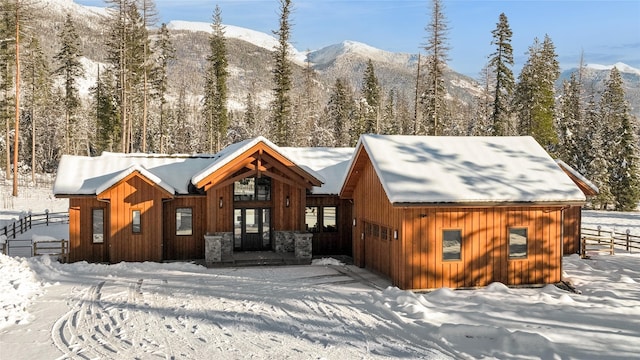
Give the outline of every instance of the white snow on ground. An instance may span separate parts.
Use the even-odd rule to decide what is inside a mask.
[[[172,358],[189,359],[212,358],[321,359],[431,358],[566,359],[639,358],[640,326],[640,255],[618,252],[614,255],[596,255],[585,261],[574,255],[563,260],[563,277],[574,285],[580,293],[567,292],[552,285],[541,288],[508,288],[497,282],[483,289],[454,291],[446,288],[423,294],[399,290],[374,274],[331,258],[315,260],[312,266],[224,268],[211,269],[188,263],[61,264],[45,256],[30,259],[0,256],[0,359],[133,358]],[[640,229],[640,214],[585,212],[584,223],[621,224]],[[53,227],[35,228],[38,236],[57,236],[65,231]]]

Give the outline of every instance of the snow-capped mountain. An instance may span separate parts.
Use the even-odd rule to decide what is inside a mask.
[[[640,119],[640,69],[635,68],[623,63],[619,62],[611,65],[587,64],[583,69],[582,76],[583,82],[587,91],[593,91],[597,95],[603,90],[606,82],[608,80],[611,69],[615,67],[619,71],[624,83],[625,96],[631,108],[631,113]],[[561,81],[570,77],[571,73],[576,72],[577,68],[565,70],[561,75],[558,85],[561,86]]]

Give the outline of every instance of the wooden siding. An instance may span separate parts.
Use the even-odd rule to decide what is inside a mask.
[[[313,255],[352,255],[352,231],[353,227],[352,204],[351,200],[341,200],[338,196],[326,195],[309,195],[306,199],[306,206],[336,206],[337,216],[336,222],[337,228],[337,232],[321,232],[313,233]]]
[[[109,262],[115,263],[123,261],[161,261],[163,253],[162,247],[163,235],[163,199],[170,196],[167,192],[151,183],[137,173],[133,173],[115,185],[98,195],[99,199],[109,200],[110,225],[107,231],[109,235]],[[141,231],[137,233],[132,232],[132,213],[135,209],[141,212]]]
[[[223,187],[210,189],[206,195],[206,233],[227,232],[233,232],[233,184],[230,184]],[[222,207],[220,207],[220,200],[222,200]]]
[[[107,225],[109,220],[108,204],[97,200],[93,197],[69,198],[69,262],[82,261],[93,262],[95,263],[108,261],[108,257],[107,248],[109,240],[107,229]],[[92,214],[92,209],[104,209],[104,243],[93,243]]]
[[[164,245],[164,260],[183,260],[200,259],[204,258],[205,251],[204,244],[204,237],[206,230],[206,208],[207,200],[205,196],[190,196],[186,197],[179,197],[171,201],[164,202],[164,227],[163,231]],[[192,211],[192,235],[176,235],[176,210],[179,208],[190,208]]]
[[[564,228],[563,251],[563,255],[568,255],[580,253],[581,219],[582,208],[579,206],[572,206],[564,211]]]
[[[430,289],[442,287],[454,288],[484,286],[496,281],[511,285],[553,283],[561,280],[562,207],[495,207],[476,208],[414,207],[404,208],[392,206],[371,164],[367,162],[358,169],[358,180],[351,182],[353,189],[354,215],[358,221],[353,237],[353,251],[355,264],[366,267],[389,277],[396,286],[405,289]],[[508,230],[512,227],[526,227],[528,232],[527,257],[522,259],[509,259]],[[462,235],[461,260],[443,260],[442,249],[443,245],[442,234],[445,229],[459,229]],[[383,240],[378,236],[369,236],[364,226],[368,223],[389,228],[391,232],[398,231],[398,239]]]

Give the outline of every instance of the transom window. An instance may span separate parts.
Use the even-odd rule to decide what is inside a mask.
[[[234,183],[234,201],[271,201],[271,179],[268,177],[262,177],[258,178],[250,177],[238,181]]]

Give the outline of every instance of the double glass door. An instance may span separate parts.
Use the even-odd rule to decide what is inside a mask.
[[[271,243],[271,236],[270,232],[271,226],[270,208],[236,208],[234,211],[234,250],[245,251],[253,251],[272,250]]]

